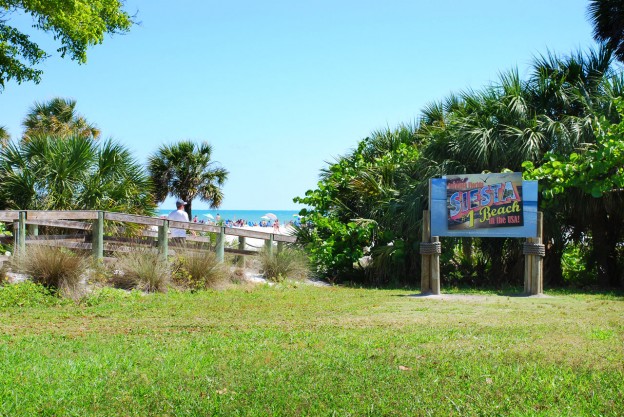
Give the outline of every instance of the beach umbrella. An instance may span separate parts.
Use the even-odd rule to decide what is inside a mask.
[[[212,220],[214,220],[214,219],[213,215],[209,214],[204,214],[204,216]]]
[[[270,219],[269,217],[265,215],[266,216],[264,216],[259,217],[264,220],[270,220]]]
[[[275,214],[271,213],[267,213],[266,215],[265,213],[265,217],[267,217],[269,219],[273,220],[277,220],[277,216]]]

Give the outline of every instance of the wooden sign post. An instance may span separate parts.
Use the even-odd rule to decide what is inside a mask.
[[[441,251],[439,236],[479,238],[495,237],[518,238],[527,238],[523,251],[525,258],[524,293],[528,295],[538,295],[543,293],[543,259],[546,250],[542,242],[542,213],[537,211],[538,199],[537,181],[523,181],[521,173],[486,173],[453,175],[429,180],[429,210],[423,211],[422,240],[420,245],[421,261],[421,293],[440,294],[440,275],[439,258]]]
[[[543,294],[543,258],[545,255],[545,247],[542,242],[543,224],[543,213],[538,212],[537,231],[537,237],[533,238],[528,238],[524,245],[523,250],[525,257],[524,280],[524,293],[527,295],[538,295]]]

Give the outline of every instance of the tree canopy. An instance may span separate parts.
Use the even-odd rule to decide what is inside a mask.
[[[0,206],[10,209],[70,210],[90,209],[107,210],[150,215],[154,213],[153,197],[150,192],[150,183],[149,178],[142,167],[124,146],[109,140],[101,142],[78,136],[70,136],[62,139],[50,136],[33,136],[30,140],[10,143],[0,151]]]
[[[310,207],[301,212],[304,226],[299,232],[300,241],[306,243],[318,271],[338,279],[358,280],[374,285],[395,282],[416,285],[420,264],[419,247],[422,210],[427,207],[427,179],[449,174],[513,171],[521,171],[523,167],[545,166],[543,174],[559,181],[546,183],[552,193],[561,191],[553,204],[544,204],[546,250],[545,271],[551,282],[562,283],[561,259],[567,247],[581,245],[602,285],[620,285],[623,268],[617,262],[622,245],[622,220],[613,214],[623,212],[620,198],[622,183],[622,145],[620,124],[622,116],[617,107],[624,90],[624,77],[612,64],[612,50],[603,44],[599,49],[565,55],[549,54],[535,59],[530,76],[522,80],[516,71],[503,72],[497,81],[481,89],[460,92],[425,107],[416,126],[377,133],[361,141],[354,152],[343,157],[322,171],[318,188],[295,200]],[[521,282],[522,252],[517,240],[489,238],[461,241],[447,237],[443,245],[456,248],[443,254],[443,274],[454,283],[478,281],[494,285]],[[357,266],[363,255],[370,255],[365,269]]]
[[[46,102],[40,103],[36,103],[29,111],[23,122],[24,132],[23,139],[27,140],[31,137],[39,135],[50,135],[56,137],[64,137],[74,135],[86,138],[90,138],[97,139],[100,135],[100,131],[94,124],[90,123],[82,116],[77,113],[75,109],[77,103],[75,100],[59,98],[58,97]]]
[[[103,43],[105,34],[123,33],[128,31],[133,23],[132,18],[123,8],[123,0],[45,0],[0,0],[0,91],[4,88],[7,81],[14,80],[18,83],[30,81],[37,83],[41,80],[42,71],[36,67],[50,55],[31,40],[29,35],[8,24],[11,14],[23,13],[32,17],[35,29],[51,34],[61,45],[56,49],[62,58],[67,56],[81,64],[87,63],[87,47]]]
[[[615,55],[620,61],[624,61],[624,3],[620,0],[591,0],[588,9],[589,18],[594,27],[593,33],[596,41],[604,43],[613,50]]]
[[[148,169],[155,188],[154,193],[157,202],[163,202],[169,194],[188,203],[184,209],[192,219],[192,201],[198,196],[200,200],[210,203],[211,208],[219,207],[223,198],[223,193],[221,188],[225,182],[229,173],[216,162],[211,160],[212,152],[212,146],[206,142],[199,144],[189,141],[183,141],[170,145],[164,145],[148,158]]]

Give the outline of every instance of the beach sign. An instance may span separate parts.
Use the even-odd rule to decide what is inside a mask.
[[[522,173],[503,173],[501,174],[474,174],[446,176],[447,204],[447,221],[449,230],[467,230],[481,228],[513,227],[522,226],[524,217],[522,209]]]
[[[523,181],[521,173],[509,173],[492,173],[447,175],[441,178],[432,178],[430,189],[431,230],[432,236],[477,237],[535,237],[537,233],[537,181]]]

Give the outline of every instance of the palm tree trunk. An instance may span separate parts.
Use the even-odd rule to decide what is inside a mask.
[[[186,206],[184,206],[184,210],[189,217],[189,221],[191,221],[193,218],[193,213],[191,209],[192,202],[191,201],[187,201],[186,204]]]

